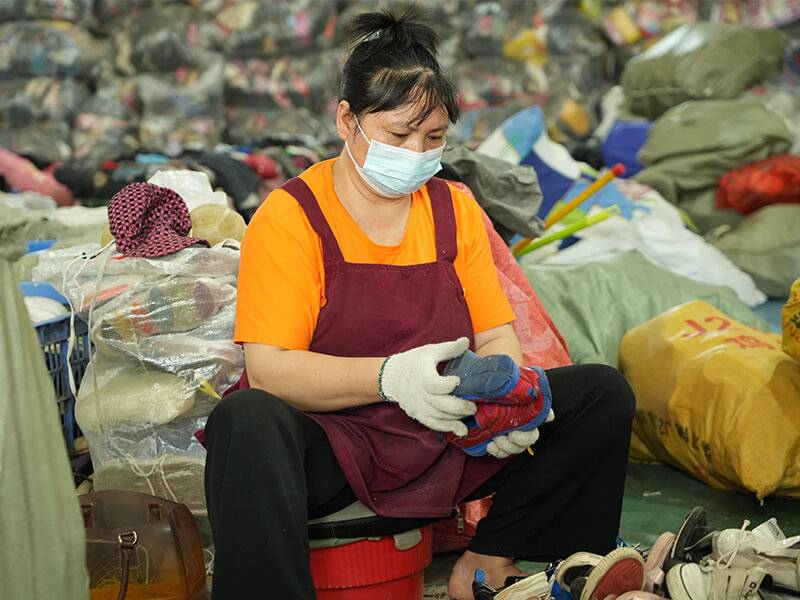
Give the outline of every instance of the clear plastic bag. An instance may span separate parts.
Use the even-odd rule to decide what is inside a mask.
[[[221,29],[208,20],[205,15],[191,6],[174,5],[149,10],[127,17],[113,33],[115,52],[115,63],[119,71],[129,75],[145,72],[169,72],[181,67],[192,68],[202,67],[207,60],[205,56],[207,50],[221,50],[224,35]]]
[[[21,21],[0,25],[0,71],[7,76],[30,77],[40,76],[83,77],[89,76],[94,65],[107,51],[107,44],[93,37],[88,31],[77,25],[59,21]]]
[[[76,23],[85,24],[91,22],[92,12],[92,0],[3,0],[0,4],[0,22],[41,19],[54,19]]]
[[[142,107],[142,113],[139,126],[140,140],[143,150],[177,157],[186,150],[203,150],[214,146],[219,142],[224,124],[223,63],[219,57],[213,57],[205,68],[198,70],[179,70],[167,75],[142,75],[137,78],[137,88]]]
[[[95,350],[77,394],[76,417],[92,451],[96,489],[119,488],[140,491],[187,504],[191,510],[204,510],[203,479],[205,452],[192,434],[201,427],[223,393],[239,379],[243,368],[242,348],[232,342],[239,252],[228,249],[191,248],[161,259],[134,258],[112,259],[114,247],[97,256],[98,245],[44,252],[34,272],[34,281],[49,281],[69,298],[81,316],[88,321]]]
[[[319,141],[330,139],[335,131],[335,124],[332,118],[323,123],[323,117],[316,116],[306,108],[266,109],[248,104],[235,104],[226,106],[226,124],[225,139],[230,143],[242,145],[263,145],[275,141],[295,141],[308,142],[313,148]]]
[[[69,125],[65,122],[49,122],[45,121],[21,127],[6,128],[0,125],[0,146],[17,154],[44,163],[70,160],[72,153]]]
[[[28,79],[13,79],[0,81],[0,123],[12,124],[16,126],[27,125],[39,120],[71,121],[89,96],[89,91],[84,84],[74,79],[62,79],[47,77],[37,77]]]
[[[138,113],[123,100],[123,94],[120,86],[102,88],[83,105],[75,120],[72,137],[74,153],[73,158],[84,169],[97,169],[105,160],[117,160],[133,157],[139,148],[138,133]]]

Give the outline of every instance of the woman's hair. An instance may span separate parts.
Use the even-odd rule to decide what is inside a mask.
[[[435,108],[441,107],[446,111],[451,122],[456,123],[460,114],[456,90],[453,84],[440,68],[436,58],[438,39],[436,33],[425,23],[430,21],[429,13],[413,4],[397,16],[397,10],[364,13],[357,15],[351,24],[347,40],[350,51],[343,68],[339,97],[346,100],[356,115],[391,110],[409,103],[421,102],[421,108],[412,121],[418,124],[425,120]]]

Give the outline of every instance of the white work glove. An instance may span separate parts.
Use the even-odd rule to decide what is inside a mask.
[[[385,400],[397,403],[407,415],[433,430],[443,432],[451,432],[458,436],[465,436],[469,430],[460,419],[475,414],[477,407],[474,403],[457,397],[450,394],[461,381],[458,376],[441,376],[436,369],[439,363],[461,356],[469,348],[469,340],[464,337],[451,342],[426,345],[390,356],[383,364],[379,378],[379,394]]]
[[[539,432],[537,428],[530,431],[514,431],[507,434],[495,437],[487,446],[487,453],[495,458],[502,459],[517,454],[521,453],[536,443],[539,438]],[[553,421],[555,417],[554,413],[551,409],[545,422],[548,423]]]

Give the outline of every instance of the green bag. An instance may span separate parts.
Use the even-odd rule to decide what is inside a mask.
[[[752,276],[756,284],[764,293],[777,298],[785,298],[793,282],[800,274],[800,205],[779,204],[764,207],[747,217],[735,228],[722,228],[709,234],[708,241],[718,248],[738,267]]]
[[[653,264],[637,251],[631,251],[607,261],[599,261],[573,267],[550,267],[524,263],[522,267],[547,311],[566,340],[571,357],[576,364],[601,363],[617,367],[621,340],[629,330],[668,310],[691,300],[704,300],[722,310],[738,321],[768,332],[770,327],[744,304],[730,288],[705,284],[674,274]]]
[[[624,68],[621,81],[629,110],[653,121],[667,110],[685,101],[695,99],[735,99],[749,86],[777,74],[782,63],[787,40],[786,36],[777,30],[748,28],[743,26],[703,22],[683,26],[671,33],[645,52],[631,59]]]
[[[52,383],[46,370],[39,341],[14,278],[10,261],[20,257],[28,221],[19,211],[0,210],[0,349],[0,380],[3,384],[0,396],[0,499],[0,598],[34,600],[87,600],[89,596],[85,557],[85,536],[83,522],[73,484]]]

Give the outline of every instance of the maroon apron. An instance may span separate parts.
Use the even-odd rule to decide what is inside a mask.
[[[435,229],[436,261],[420,265],[398,266],[345,262],[337,242],[312,192],[301,178],[294,178],[283,186],[301,205],[311,225],[322,241],[327,302],[321,310],[309,350],[317,353],[345,357],[372,357],[387,356],[427,344],[450,341],[466,335],[474,348],[474,338],[469,310],[454,265],[457,249],[455,215],[448,186],[443,180],[433,179],[428,183]],[[358,499],[377,514],[393,517],[435,517],[448,515],[455,506],[506,463],[491,457],[474,458],[444,441],[443,436],[412,419],[395,403],[381,402],[367,406],[330,413],[306,413],[324,429],[343,472]],[[240,387],[248,387],[246,374]]]

